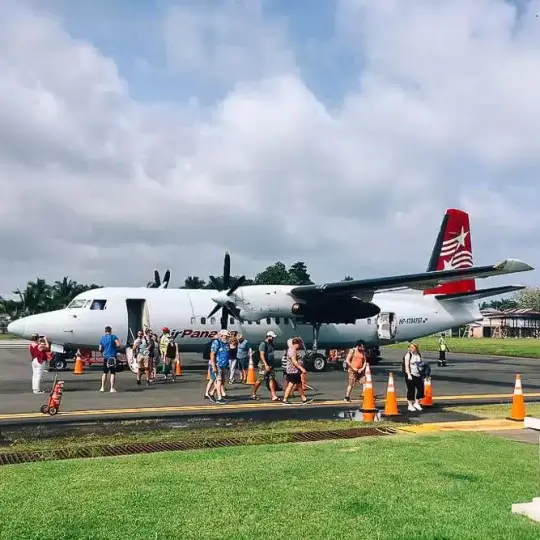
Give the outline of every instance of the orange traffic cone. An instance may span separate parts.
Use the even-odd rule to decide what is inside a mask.
[[[385,416],[395,416],[399,415],[396,395],[393,374],[391,371],[389,375],[384,413]]]
[[[74,374],[78,375],[79,374],[83,374],[83,367],[84,363],[83,362],[80,354],[77,354],[75,360],[74,368],[73,373]]]
[[[253,362],[253,352],[251,348],[249,350],[249,360],[248,371],[247,375],[246,382],[245,384],[249,385],[253,385],[255,384],[257,379],[256,378],[255,370]]]
[[[377,412],[375,404],[375,395],[374,391],[372,378],[370,368],[368,363],[366,366],[366,381],[364,385],[363,400],[362,406],[363,420],[365,422],[373,422],[375,418],[375,413]]]
[[[175,377],[182,376],[182,372],[180,359],[179,356],[176,360],[175,373]]]
[[[513,399],[512,406],[510,416],[510,420],[519,421],[523,421],[526,415],[526,411],[520,373],[516,375],[515,386],[513,395]]]
[[[433,405],[433,398],[432,389],[431,378],[429,377],[425,379],[425,385],[424,383],[425,388],[424,397],[420,402],[422,406],[426,406],[429,407]]]

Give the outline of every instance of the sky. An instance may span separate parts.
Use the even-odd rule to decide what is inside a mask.
[[[148,0],[144,1],[0,0],[0,294],[7,295],[38,276],[53,281],[67,276],[79,282],[116,286],[141,286],[152,278],[153,268],[172,270],[171,286],[180,286],[187,275],[221,275],[224,251],[231,252],[233,274],[253,275],[275,261],[305,261],[315,282],[425,271],[445,208],[460,208],[470,213],[475,264],[492,264],[513,256],[540,267],[540,187],[540,1],[460,0],[332,0],[307,3],[299,0]],[[512,283],[538,284],[537,272],[490,280],[484,286]]]

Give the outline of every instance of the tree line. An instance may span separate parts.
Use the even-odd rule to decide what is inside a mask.
[[[41,278],[28,282],[25,288],[13,291],[16,299],[7,299],[0,297],[0,322],[21,317],[64,308],[79,294],[86,291],[101,288],[99,284],[82,284],[67,277],[52,284]],[[252,279],[246,280],[245,284],[274,285],[308,285],[313,283],[305,263],[301,261],[296,262],[288,267],[283,263],[279,261],[266,268]],[[480,309],[492,308],[502,310],[517,308],[533,309],[540,312],[540,287],[530,287],[517,293],[508,299],[480,303]],[[206,280],[198,276],[188,276],[180,288],[185,289],[210,289],[215,288],[210,279]],[[217,277],[215,282],[223,289],[223,277]],[[353,280],[352,276],[345,276],[342,281],[348,281]],[[231,276],[232,284],[240,276]]]

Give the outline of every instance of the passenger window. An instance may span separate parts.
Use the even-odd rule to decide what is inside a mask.
[[[235,323],[235,319],[232,317],[230,317],[229,322],[229,324],[233,325]]]
[[[271,322],[272,324],[271,318],[267,318],[266,321],[267,324],[270,325],[271,325]]]
[[[201,317],[201,324],[205,325],[206,323],[206,319],[205,317]]]
[[[196,319],[197,318],[193,317],[191,319],[191,324],[194,325],[196,324]]]
[[[372,321],[371,318],[368,318],[367,321],[368,324],[371,324]]]
[[[106,306],[106,300],[94,300],[91,305],[90,308],[92,310],[104,310]]]
[[[256,322],[257,325],[260,325],[261,323],[260,319],[259,321],[258,319]]]
[[[210,320],[210,324],[215,324],[216,322],[216,320],[213,316]]]
[[[280,323],[280,318],[276,318],[275,321],[275,322],[278,326]]]
[[[284,324],[287,325],[289,324],[289,320],[288,318],[284,318]]]
[[[248,324],[251,325],[252,323],[252,321],[248,321]]]

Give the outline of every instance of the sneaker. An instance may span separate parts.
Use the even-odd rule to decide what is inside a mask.
[[[349,403],[351,402],[351,398],[349,397],[345,397],[344,400],[345,402],[349,402]]]
[[[261,399],[257,396],[252,395],[251,394],[250,399],[254,401],[258,401]]]
[[[313,402],[314,400],[313,398],[309,398],[305,400],[302,400],[302,404],[309,404]]]
[[[141,380],[137,380],[136,383],[137,385],[141,385]]]
[[[104,392],[104,390],[105,392],[104,387],[101,387],[99,391],[102,392]]]
[[[37,395],[40,394],[44,394],[45,392],[41,390],[34,390],[33,393]]]
[[[290,401],[286,400],[282,400],[282,402],[281,403],[285,405],[292,405],[292,403]]]
[[[111,388],[110,391],[112,393],[116,393],[117,392],[115,388]]]
[[[419,403],[415,403],[413,406],[415,410],[420,411],[424,410],[423,409]]]
[[[408,411],[412,412],[416,412],[416,410],[414,406],[410,404],[408,406]]]
[[[215,403],[216,403],[216,398],[215,400],[214,396],[207,394],[204,395],[205,399],[208,399],[210,402]]]
[[[222,399],[222,398],[221,399],[217,399],[216,402],[216,403],[222,405],[227,404],[227,401]]]

